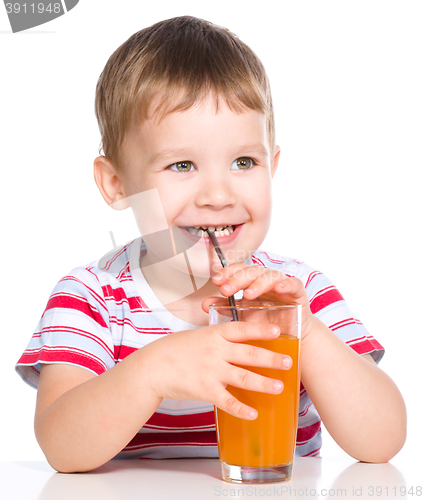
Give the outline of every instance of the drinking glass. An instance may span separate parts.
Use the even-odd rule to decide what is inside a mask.
[[[280,337],[270,340],[253,340],[245,343],[291,356],[293,364],[289,370],[283,370],[246,366],[242,367],[251,371],[273,379],[282,380],[284,388],[281,394],[268,394],[227,386],[227,390],[240,401],[258,411],[258,417],[254,420],[246,420],[231,415],[215,406],[215,416],[219,456],[223,480],[232,483],[260,483],[289,481],[291,476],[297,430],[300,378],[300,352],[301,306],[271,302],[236,300],[235,307],[211,305],[209,309],[209,324],[214,325],[233,320],[238,317],[239,321],[277,324],[280,329]]]

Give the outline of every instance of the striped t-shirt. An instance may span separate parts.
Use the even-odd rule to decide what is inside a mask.
[[[27,347],[16,365],[16,370],[29,385],[37,387],[41,363],[71,364],[84,368],[97,375],[102,374],[134,351],[172,332],[193,329],[197,327],[176,317],[160,303],[145,279],[139,265],[141,253],[146,251],[142,239],[137,239],[116,249],[103,258],[84,267],[77,267],[59,281],[53,290],[45,310]],[[157,410],[138,433],[115,458],[139,458],[218,457],[213,405],[200,401],[184,401],[164,399]],[[298,261],[259,250],[245,263],[278,270],[285,275],[297,277],[304,283],[310,302],[311,311],[339,337],[360,354],[370,353],[378,363],[385,350],[369,333],[348,307],[340,293],[322,273]],[[321,448],[321,420],[305,389],[301,384],[296,451],[296,456],[318,456]]]

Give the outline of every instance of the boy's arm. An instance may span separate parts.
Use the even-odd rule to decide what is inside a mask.
[[[354,458],[366,462],[386,462],[399,452],[406,440],[406,411],[403,399],[398,389],[390,377],[381,370],[370,357],[360,356],[340,339],[319,320],[314,316],[314,326],[302,344],[302,355],[301,372],[302,382],[328,431],[339,445]]]
[[[157,409],[163,398],[207,401],[235,416],[247,419],[257,418],[256,410],[240,402],[226,390],[227,385],[273,394],[280,394],[283,388],[280,381],[261,376],[236,365],[289,369],[291,365],[290,357],[260,348],[243,344],[247,340],[276,338],[281,332],[275,325],[254,323],[232,322],[185,331],[175,332],[153,342],[132,353],[112,368],[97,377],[79,367],[63,365],[44,365],[41,370],[35,420],[35,430],[37,439],[51,466],[61,472],[80,472],[94,469],[108,461],[123,449]]]
[[[98,467],[112,458],[129,442],[160,405],[161,399],[150,391],[148,387],[137,377],[139,357],[132,354],[117,365],[98,377],[87,370],[75,366],[59,364],[42,365],[40,374],[35,419],[35,431],[36,437],[51,466],[61,472],[87,471]]]

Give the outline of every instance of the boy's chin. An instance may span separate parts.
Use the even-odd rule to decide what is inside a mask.
[[[194,280],[198,289],[205,284],[209,280],[223,267],[219,266],[215,271],[216,264],[209,265],[211,264],[207,262],[205,263],[190,263],[189,267],[187,264],[180,266],[172,266],[173,268],[182,273],[191,276]]]
[[[145,271],[148,267],[155,275],[163,280],[167,280],[172,276],[175,280],[179,275],[182,279],[186,276],[191,276],[195,279],[196,285],[198,279],[205,282],[215,275],[222,267],[219,262],[210,262],[206,253],[203,255],[188,255],[184,252],[176,255],[170,258],[166,258],[160,250],[155,252],[150,249],[148,258],[142,261],[142,267]]]

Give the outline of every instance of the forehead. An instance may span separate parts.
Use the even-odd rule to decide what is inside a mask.
[[[216,155],[218,151],[225,152],[231,152],[249,145],[257,150],[261,149],[262,154],[269,154],[269,147],[265,113],[246,108],[236,111],[230,108],[222,98],[217,105],[216,98],[211,95],[205,99],[197,102],[187,110],[171,111],[164,115],[152,113],[150,117],[131,127],[124,140],[123,149],[128,152],[139,150],[146,156],[153,160],[166,153],[178,152],[182,155],[201,150],[203,154]]]

